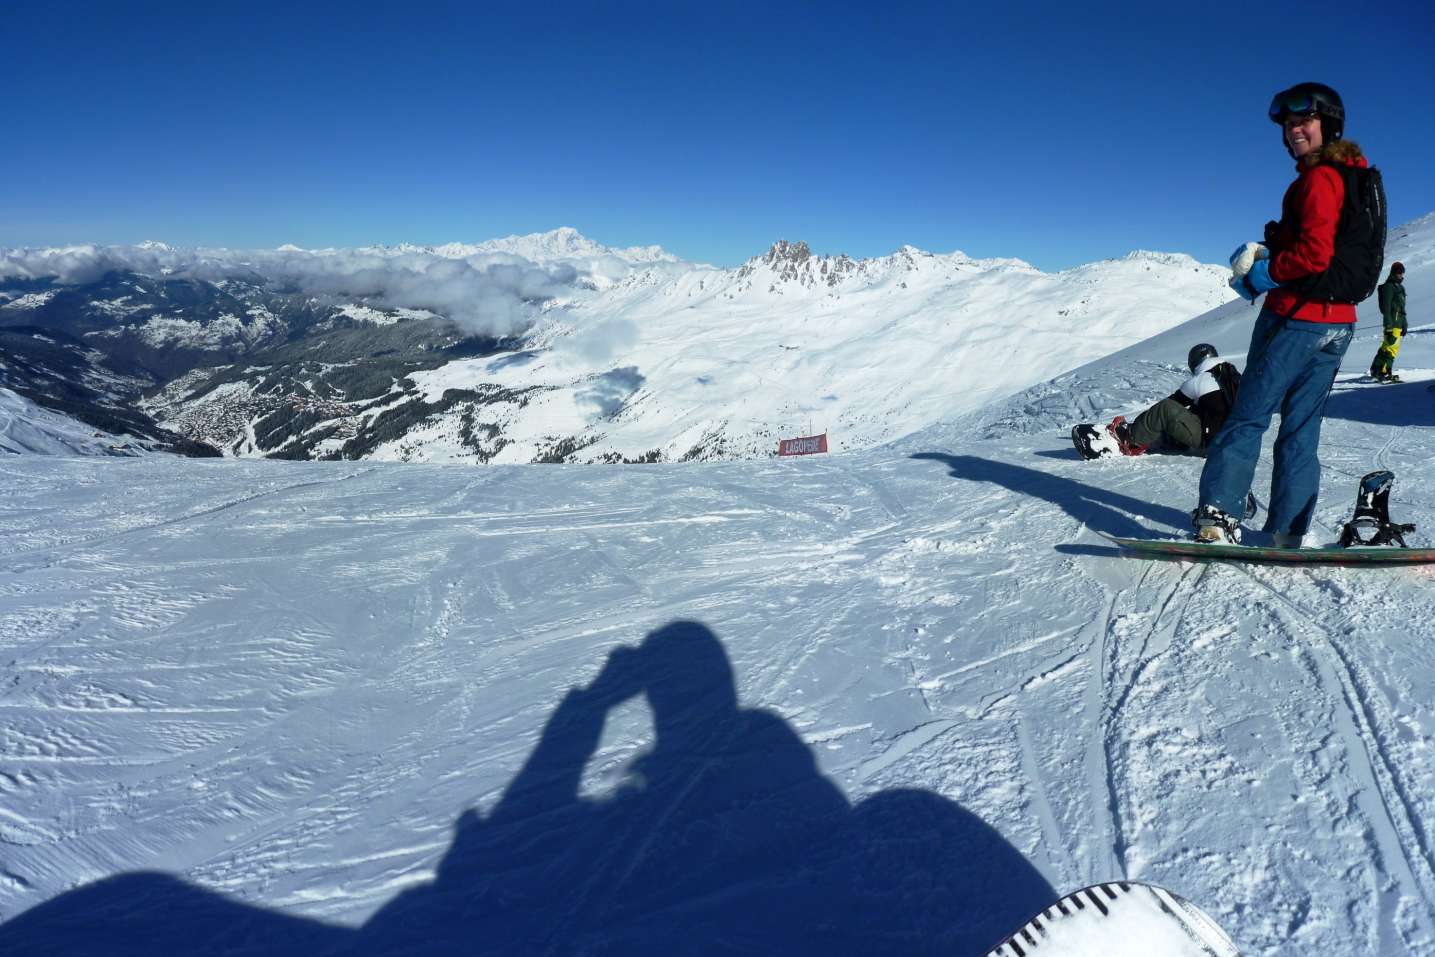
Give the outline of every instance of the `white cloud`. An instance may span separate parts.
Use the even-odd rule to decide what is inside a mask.
[[[578,330],[555,343],[556,350],[562,353],[576,356],[594,364],[604,363],[615,356],[630,351],[637,345],[639,337],[638,326],[629,319],[613,318]]]
[[[128,271],[147,276],[214,281],[237,278],[263,281],[316,296],[367,299],[389,307],[423,309],[446,315],[473,333],[502,336],[523,332],[531,322],[540,303],[570,293],[585,274],[569,262],[539,264],[508,253],[475,254],[455,259],[424,250],[345,249],[312,251],[288,247],[272,250],[176,249],[159,244],[136,246],[79,245],[61,248],[0,250],[0,279],[50,277],[63,284],[81,284],[95,281],[112,271]]]

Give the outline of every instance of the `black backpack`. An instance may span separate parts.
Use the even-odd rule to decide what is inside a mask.
[[[1228,410],[1234,407],[1241,378],[1241,372],[1228,362],[1221,362],[1210,370],[1219,385]]]
[[[1222,402],[1207,401],[1205,394],[1198,400],[1193,409],[1202,423],[1202,448],[1206,447],[1213,436],[1222,426],[1234,407],[1242,374],[1230,362],[1222,361],[1209,370],[1219,387]]]
[[[1381,174],[1376,167],[1355,167],[1340,163],[1332,163],[1328,166],[1337,171],[1344,181],[1345,194],[1334,241],[1334,252],[1330,265],[1324,272],[1287,283],[1284,287],[1298,295],[1306,302],[1333,302],[1355,304],[1367,299],[1376,289],[1382,273],[1387,227],[1386,201]]]

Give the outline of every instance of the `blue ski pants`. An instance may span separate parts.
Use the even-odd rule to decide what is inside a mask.
[[[1266,532],[1302,535],[1309,529],[1318,495],[1320,468],[1317,452],[1324,409],[1341,361],[1353,337],[1353,323],[1330,324],[1288,319],[1263,309],[1256,321],[1234,408],[1210,444],[1200,481],[1199,505],[1213,505],[1230,515],[1241,516],[1259,458],[1262,439],[1277,411],[1282,417],[1274,447],[1273,473]]]

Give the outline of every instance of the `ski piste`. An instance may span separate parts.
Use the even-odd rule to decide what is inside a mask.
[[[1137,557],[1161,557],[1219,561],[1301,564],[1389,565],[1435,563],[1435,548],[1409,548],[1374,546],[1294,548],[1205,543],[1192,540],[1126,538],[1113,536],[1102,536]]]
[[[1119,881],[1091,885],[1065,897],[1038,914],[986,955],[990,957],[1166,957],[1239,957],[1239,950],[1217,923],[1196,905],[1159,886],[1131,881]]]

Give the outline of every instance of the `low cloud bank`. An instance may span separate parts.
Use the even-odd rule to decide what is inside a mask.
[[[157,243],[137,246],[81,245],[61,248],[0,250],[0,280],[49,278],[68,286],[95,282],[110,272],[125,271],[155,278],[256,281],[317,296],[359,298],[394,308],[425,309],[447,316],[474,334],[505,336],[520,333],[530,325],[542,303],[571,293],[589,278],[585,271],[568,262],[536,263],[510,253],[482,253],[455,258],[426,251],[357,249],[312,251],[287,247],[275,250],[179,249]],[[615,265],[604,262],[605,273]]]
[[[639,341],[639,329],[633,321],[621,318],[614,318],[585,327],[558,341],[555,345],[556,350],[563,354],[576,356],[585,361],[593,363],[604,362],[617,355],[630,351]]]

